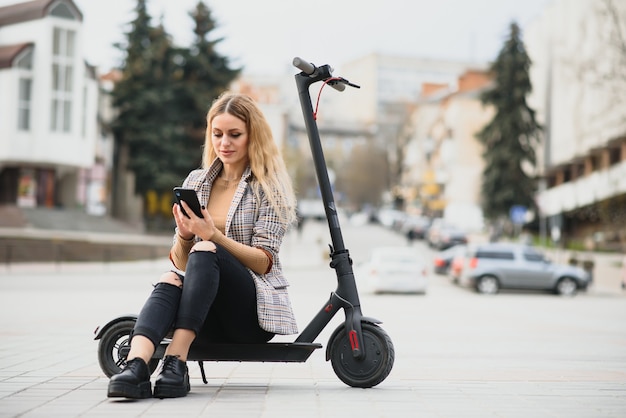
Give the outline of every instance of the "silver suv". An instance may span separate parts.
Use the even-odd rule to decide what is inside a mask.
[[[555,264],[546,259],[543,254],[533,247],[526,245],[506,243],[491,243],[477,245],[469,249],[464,258],[459,280],[460,284],[475,288],[479,293],[490,294],[495,294],[501,289],[520,289],[549,290],[561,295],[573,296],[578,290],[585,290],[592,280],[590,274],[584,270],[575,266]]]

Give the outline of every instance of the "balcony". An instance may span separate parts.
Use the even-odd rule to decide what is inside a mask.
[[[539,206],[544,216],[551,216],[570,211],[593,204],[606,199],[626,193],[626,160],[605,169],[593,172],[586,176],[578,178],[573,181],[564,183],[546,190],[545,192],[538,194],[537,198]]]

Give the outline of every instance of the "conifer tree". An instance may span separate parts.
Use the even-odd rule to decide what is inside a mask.
[[[113,129],[116,139],[116,144],[120,151],[129,154],[124,169],[131,170],[135,175],[135,191],[142,195],[149,190],[163,190],[166,186],[170,188],[174,178],[170,175],[168,151],[172,151],[170,144],[176,131],[175,121],[170,117],[169,111],[174,105],[174,89],[172,84],[173,58],[174,50],[169,36],[162,25],[154,27],[150,24],[151,18],[146,10],[146,0],[138,0],[136,8],[137,17],[131,24],[131,29],[127,34],[126,59],[121,69],[122,79],[116,83],[112,93],[114,106],[117,110],[117,115],[113,123]]]
[[[116,83],[112,95],[117,114],[112,126],[116,142],[116,171],[118,180],[124,177],[127,169],[135,174],[135,192],[144,197],[149,191],[151,196],[171,196],[172,187],[180,185],[187,173],[200,165],[206,123],[205,116],[212,100],[231,83],[240,72],[229,68],[228,59],[216,53],[214,47],[218,41],[208,41],[209,32],[215,28],[209,9],[200,1],[191,15],[194,19],[196,39],[189,49],[175,46],[162,24],[153,27],[146,6],[147,0],[137,0],[135,11],[136,15],[126,36],[125,46],[117,46],[127,53],[121,69],[122,79]],[[119,188],[117,201],[127,194],[121,181],[116,181],[115,189]]]
[[[184,116],[188,134],[202,145],[206,125],[205,116],[213,100],[219,96],[232,82],[240,73],[241,69],[231,68],[228,58],[216,53],[216,45],[224,39],[220,38],[210,41],[209,37],[216,28],[216,24],[212,17],[211,12],[202,1],[198,1],[195,8],[189,15],[194,23],[194,40],[191,46],[186,52],[183,68],[184,72],[185,88],[181,99],[185,101],[186,114]]]
[[[532,89],[529,74],[531,62],[521,38],[521,31],[514,21],[510,26],[509,36],[491,67],[494,79],[494,86],[482,94],[481,99],[483,104],[492,106],[495,110],[495,117],[476,136],[484,145],[484,154],[485,167],[482,177],[482,206],[486,218],[492,220],[508,218],[511,207],[518,205],[535,210],[534,196],[536,189],[536,182],[532,172],[536,162],[535,148],[538,144],[541,128],[535,118],[535,111],[528,106],[526,98]]]

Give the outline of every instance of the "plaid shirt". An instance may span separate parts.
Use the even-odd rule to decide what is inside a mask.
[[[259,323],[264,330],[278,334],[294,334],[298,332],[296,323],[287,290],[288,283],[283,274],[279,256],[279,249],[288,226],[285,222],[281,221],[261,190],[261,201],[257,200],[249,183],[255,180],[250,168],[247,167],[236,189],[231,206],[228,211],[225,228],[226,236],[239,242],[249,246],[262,248],[271,254],[273,262],[271,270],[265,274],[260,274],[248,269],[256,287],[257,301],[257,308]],[[218,175],[222,167],[222,162],[217,158],[208,169],[201,169],[192,171],[183,182],[183,187],[196,190],[201,205],[207,206],[213,182]]]

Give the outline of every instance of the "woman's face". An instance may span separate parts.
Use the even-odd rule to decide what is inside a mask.
[[[224,164],[235,165],[243,165],[248,163],[248,134],[245,122],[238,118],[228,113],[223,113],[214,117],[211,124],[211,132],[212,144],[217,156]]]

